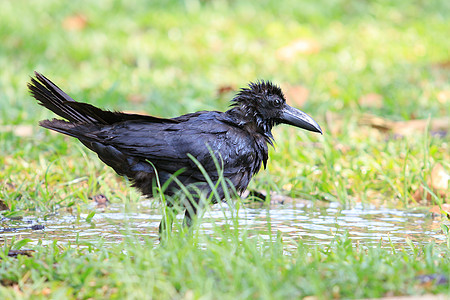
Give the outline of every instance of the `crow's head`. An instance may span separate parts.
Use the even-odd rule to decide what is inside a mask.
[[[271,136],[270,132],[273,126],[282,123],[291,125],[314,132],[322,133],[320,126],[309,116],[305,113],[286,104],[286,101],[282,90],[277,86],[268,81],[257,81],[259,82],[249,84],[248,88],[242,88],[232,101],[232,106],[240,110],[244,115],[247,120],[254,120],[255,124],[259,128],[265,133]]]

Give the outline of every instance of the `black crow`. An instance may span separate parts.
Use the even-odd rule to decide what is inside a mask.
[[[35,76],[28,85],[31,95],[43,106],[65,119],[42,120],[40,126],[77,138],[88,148],[96,153],[103,162],[114,169],[118,175],[129,177],[133,185],[148,197],[154,196],[156,178],[162,187],[166,183],[164,194],[172,196],[183,187],[210,196],[212,189],[205,176],[205,170],[212,182],[219,180],[217,161],[230,188],[240,193],[246,189],[251,179],[260,169],[262,165],[266,166],[268,155],[268,145],[273,145],[272,129],[276,124],[284,123],[315,132],[323,133],[320,126],[307,114],[286,104],[285,98],[280,88],[268,81],[260,81],[249,84],[247,88],[242,88],[231,101],[231,108],[225,112],[213,111],[200,111],[169,119],[143,115],[106,111],[86,103],[77,102],[69,96],[43,75],[35,72]],[[201,197],[197,196],[188,201],[184,201],[185,213],[185,224],[190,225],[193,216],[197,213],[198,202]],[[211,201],[216,202],[224,198],[226,192],[220,185]]]

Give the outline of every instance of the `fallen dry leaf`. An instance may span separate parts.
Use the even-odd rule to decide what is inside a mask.
[[[448,59],[447,61],[443,61],[433,64],[432,67],[436,68],[445,69],[449,69],[450,67],[450,62]]]
[[[285,46],[278,49],[275,55],[281,60],[289,61],[295,58],[299,54],[311,54],[316,53],[320,51],[320,47],[319,43],[313,40],[309,39],[298,39]]]
[[[217,88],[217,94],[220,96],[224,94],[226,94],[232,92],[236,90],[234,86],[230,85],[222,85]]]
[[[365,107],[376,108],[381,108],[383,105],[383,97],[379,94],[374,93],[371,93],[364,95],[359,98],[358,102],[361,106]]]
[[[85,28],[87,24],[87,18],[85,15],[81,14],[74,14],[76,15],[67,16],[63,21],[62,25],[64,29],[71,31],[79,31]]]
[[[297,85],[292,86],[288,85],[283,85],[283,89],[286,99],[286,100],[289,105],[293,105],[298,107],[302,107],[306,102],[308,98],[309,94],[309,90],[303,86]]]
[[[377,116],[368,114],[364,114],[361,118],[359,122],[360,125],[365,125],[370,126],[379,130],[383,132],[391,132],[398,135],[403,136],[415,135],[418,132],[423,131],[428,128],[433,132],[442,132],[446,135],[450,129],[450,117],[446,117],[431,119],[432,120],[423,119],[404,121],[393,121]]]
[[[437,163],[433,168],[431,172],[430,180],[428,181],[428,185],[431,189],[433,193],[437,195],[445,201],[448,197],[448,181],[450,178],[441,164]],[[413,193],[412,198],[417,202],[424,200],[428,202],[432,202],[432,195],[421,186]]]

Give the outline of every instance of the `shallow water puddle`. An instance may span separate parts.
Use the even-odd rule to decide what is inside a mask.
[[[432,219],[430,215],[424,213],[403,211],[398,210],[358,206],[352,209],[341,209],[338,204],[333,203],[325,207],[295,204],[281,205],[269,209],[245,207],[239,210],[239,228],[250,230],[250,235],[258,234],[263,238],[269,238],[269,228],[274,235],[279,231],[286,240],[302,240],[304,244],[328,244],[335,236],[348,232],[350,238],[357,243],[368,245],[375,245],[380,242],[387,247],[392,244],[399,247],[405,246],[407,238],[418,244],[434,241],[440,243],[446,240],[440,229],[440,221]],[[0,240],[13,238],[30,238],[35,244],[41,239],[43,244],[48,244],[56,240],[64,243],[71,241],[96,242],[100,237],[104,239],[106,244],[121,242],[126,235],[132,234],[138,237],[153,237],[157,242],[158,232],[158,226],[161,219],[160,209],[152,208],[148,201],[143,201],[135,208],[127,208],[123,205],[115,204],[102,211],[98,210],[90,222],[86,221],[87,214],[82,214],[78,217],[69,214],[59,213],[44,219],[36,217],[26,217],[19,221],[3,219],[1,223],[2,230]],[[233,224],[230,218],[232,211],[225,205],[215,205],[205,214],[200,229],[207,234],[213,234],[212,227]],[[44,229],[40,230],[39,225],[43,225]],[[181,214],[177,222],[181,222]]]

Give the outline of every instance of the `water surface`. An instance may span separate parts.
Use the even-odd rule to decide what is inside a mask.
[[[258,234],[264,238],[268,238],[270,231],[275,234],[280,231],[285,240],[302,240],[304,244],[328,244],[337,235],[341,235],[347,232],[350,238],[356,243],[369,245],[376,245],[381,242],[383,246],[404,246],[407,238],[418,245],[434,241],[441,244],[447,238],[441,233],[439,220],[434,220],[428,213],[380,208],[369,206],[357,206],[351,209],[342,209],[335,202],[325,206],[310,205],[296,202],[284,205],[277,205],[270,208],[260,207],[241,207],[238,212],[239,216],[238,223],[241,230],[249,230],[252,235]],[[1,240],[15,236],[19,238],[30,238],[35,244],[40,240],[45,244],[52,243],[55,239],[61,242],[90,241],[96,241],[100,237],[104,239],[106,244],[122,242],[126,235],[132,234],[137,236],[154,238],[156,244],[158,240],[158,226],[161,219],[161,210],[154,207],[150,201],[144,201],[133,207],[117,204],[111,205],[103,209],[91,207],[96,212],[90,223],[86,221],[87,214],[73,215],[61,211],[45,218],[34,216],[29,216],[17,221],[3,219],[0,224],[3,229]],[[228,208],[225,204],[212,206],[203,218],[201,229],[206,234],[214,235],[213,226],[234,225],[230,217],[236,210]],[[39,229],[37,225],[42,225],[45,229]],[[181,222],[181,214],[176,222]],[[32,230],[34,224],[38,230]]]

